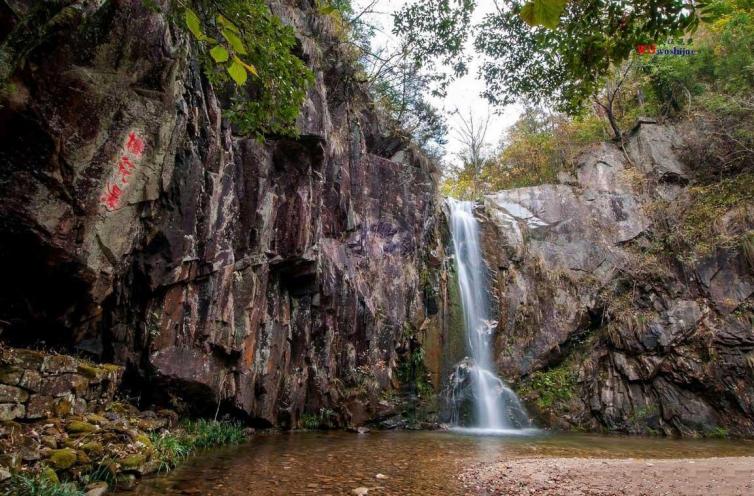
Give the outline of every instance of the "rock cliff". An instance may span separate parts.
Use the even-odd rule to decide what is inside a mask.
[[[442,245],[439,241],[435,167],[406,141],[394,136],[338,54],[338,44],[310,1],[273,3],[271,9],[298,32],[302,55],[316,75],[298,122],[299,138],[269,137],[262,142],[236,134],[223,116],[222,101],[203,75],[186,31],[138,0],[99,1],[71,0],[54,4],[37,23],[38,37],[11,78],[13,89],[0,108],[0,261],[5,280],[0,286],[0,308],[4,340],[16,346],[40,345],[66,349],[127,365],[126,384],[138,388],[144,402],[168,403],[198,413],[227,411],[262,426],[297,426],[304,414],[323,415],[334,424],[358,424],[391,411],[391,403],[379,399],[383,391],[401,387],[395,370],[426,340],[436,340],[443,331]],[[36,3],[20,1],[1,6],[3,25],[12,29]]]
[[[596,145],[580,156],[573,174],[560,174],[559,183],[504,191],[485,196],[481,213],[486,258],[492,272],[499,319],[496,344],[498,368],[541,415],[546,424],[567,428],[690,435],[754,435],[754,262],[750,234],[754,224],[752,202],[735,204],[716,219],[716,231],[728,234],[704,252],[693,253],[670,241],[674,231],[688,228],[680,221],[689,205],[689,191],[697,179],[694,164],[687,165],[681,158],[685,144],[674,128],[646,122],[636,128],[624,150],[613,144]]]

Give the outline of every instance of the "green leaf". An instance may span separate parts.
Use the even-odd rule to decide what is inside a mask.
[[[241,64],[248,72],[258,77],[258,73],[256,69],[253,65],[249,64],[246,63],[236,56],[233,57],[234,62]]]
[[[232,47],[234,51],[238,54],[243,55],[247,54],[247,52],[243,42],[234,32],[226,28],[224,28],[221,32],[223,36],[228,42]]]
[[[215,62],[219,63],[226,62],[229,58],[229,53],[222,45],[218,45],[210,50],[210,54]]]
[[[246,70],[243,65],[234,60],[228,67],[227,71],[231,77],[236,83],[239,86],[243,86],[247,79],[247,74]]]
[[[218,15],[216,18],[218,23],[219,24],[224,28],[226,28],[235,33],[240,34],[240,31],[238,27],[222,15]]]
[[[185,20],[188,28],[191,32],[198,40],[203,41],[206,37],[201,28],[201,22],[197,14],[191,9],[187,8],[185,12]]]
[[[525,22],[532,26],[540,25],[552,29],[556,28],[567,3],[568,0],[532,0],[524,5],[521,10],[520,15]]]

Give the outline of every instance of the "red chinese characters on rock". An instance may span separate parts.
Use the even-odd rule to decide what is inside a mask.
[[[115,167],[115,179],[108,181],[104,194],[100,198],[101,204],[111,211],[119,207],[124,188],[129,184],[128,179],[137,168],[137,164],[143,154],[145,147],[144,140],[134,131],[130,131],[123,147],[123,151]]]
[[[131,171],[135,169],[135,164],[126,156],[122,156],[118,164],[118,171],[120,175],[120,180],[122,184],[127,184],[126,176],[131,175]]]
[[[133,155],[137,159],[141,158],[145,146],[143,140],[133,131],[129,133],[127,141],[125,147],[127,151]]]
[[[110,210],[113,210],[119,206],[120,198],[123,191],[115,184],[108,183],[106,188],[106,192],[101,198],[102,203]]]

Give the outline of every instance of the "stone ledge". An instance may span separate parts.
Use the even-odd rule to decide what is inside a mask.
[[[123,367],[109,364],[95,364],[87,360],[70,356],[25,349],[4,348],[0,354],[0,421],[8,421],[20,419],[40,419],[52,417],[64,417],[74,414],[82,414],[91,406],[104,404],[112,401],[123,374]]]

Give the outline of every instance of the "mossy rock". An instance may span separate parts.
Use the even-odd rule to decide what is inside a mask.
[[[86,452],[82,450],[78,450],[77,453],[77,459],[78,463],[84,465],[89,464],[93,461],[91,459]]]
[[[144,445],[147,449],[151,450],[153,449],[153,445],[150,439],[147,435],[143,434],[138,434],[135,440],[140,443]]]
[[[77,453],[74,449],[68,448],[61,449],[50,451],[50,455],[49,462],[58,470],[65,470],[73,466],[77,460]]]
[[[136,484],[136,476],[133,474],[118,474],[116,481],[116,486],[125,490],[132,489]]]
[[[53,409],[53,414],[57,417],[65,417],[70,415],[73,411],[73,405],[68,399],[62,398],[54,402]]]
[[[56,485],[60,483],[59,479],[55,470],[48,466],[44,466],[40,471],[40,476],[45,479]]]
[[[104,447],[100,442],[94,441],[90,441],[81,445],[81,449],[87,453],[92,455],[97,456],[101,455],[104,451]]]
[[[90,379],[99,379],[103,376],[107,374],[107,370],[88,364],[79,364],[77,368],[78,373]]]
[[[19,433],[23,431],[23,426],[19,423],[15,421],[11,420],[5,421],[0,421],[0,427],[5,430],[9,434]]]
[[[108,423],[110,421],[104,417],[103,416],[92,413],[93,414],[87,414],[85,418],[87,422],[98,425],[103,425]]]
[[[68,423],[66,427],[66,431],[70,433],[90,433],[98,430],[98,426],[87,422],[74,420]]]
[[[23,365],[25,369],[38,369],[41,365],[46,355],[43,353],[35,350],[23,349],[13,349],[13,356],[16,362]]]
[[[136,415],[140,412],[136,408],[129,404],[121,402],[113,402],[106,406],[106,411],[111,412],[122,415]]]
[[[169,422],[166,418],[141,418],[137,419],[133,419],[132,422],[142,430],[150,432],[167,427]]]
[[[124,458],[118,460],[118,462],[124,469],[128,470],[132,470],[137,469],[146,462],[147,456],[143,453],[139,453],[137,454],[129,455]]]
[[[10,385],[16,386],[20,381],[24,370],[7,366],[0,366],[0,383]]]

